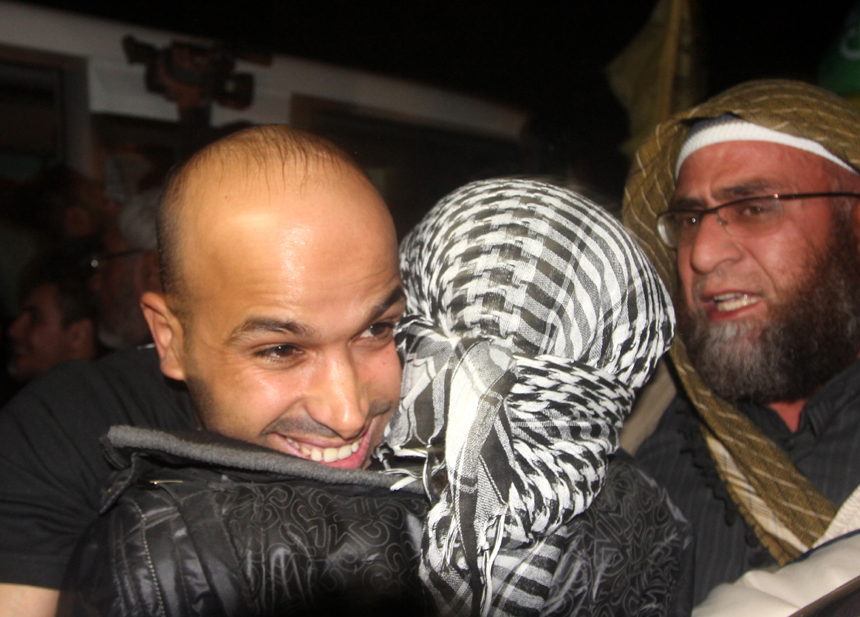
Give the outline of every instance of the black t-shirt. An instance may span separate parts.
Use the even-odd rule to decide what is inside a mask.
[[[166,379],[160,371],[157,354],[154,347],[112,354],[96,362],[73,361],[64,364],[27,386],[0,411],[0,582],[60,588],[68,560],[80,536],[98,515],[101,490],[112,469],[103,456],[99,440],[112,425],[129,425],[170,431],[194,428],[196,424],[190,399],[184,384]]]

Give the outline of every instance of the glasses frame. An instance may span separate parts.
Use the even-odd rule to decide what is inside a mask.
[[[754,237],[760,234],[753,233],[746,235],[733,233],[731,225],[718,213],[721,209],[734,206],[747,202],[765,199],[774,199],[782,208],[782,202],[803,199],[839,197],[848,197],[860,199],[860,193],[846,192],[812,192],[808,193],[778,194],[761,195],[741,198],[710,208],[703,209],[695,208],[668,210],[657,216],[657,228],[658,236],[663,244],[671,249],[677,249],[680,242],[670,242],[669,235],[665,228],[670,217],[678,213],[696,214],[699,218],[698,227],[705,216],[709,214],[714,214],[718,222],[731,237]],[[779,225],[783,224],[781,219]]]

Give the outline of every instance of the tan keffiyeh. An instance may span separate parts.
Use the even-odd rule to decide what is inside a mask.
[[[817,142],[835,156],[860,170],[860,113],[845,100],[829,92],[804,83],[781,80],[765,80],[746,83],[731,89],[703,104],[675,116],[661,124],[636,154],[624,194],[624,222],[641,244],[668,287],[676,286],[676,253],[665,247],[657,237],[656,216],[665,210],[675,188],[674,165],[691,123],[698,119],[713,118],[729,113],[756,124]],[[816,490],[794,466],[784,452],[756,428],[744,414],[710,392],[692,367],[682,342],[676,338],[670,351],[680,377],[702,420],[702,430],[718,471],[744,518],[778,562],[782,565],[810,548],[825,530],[836,511],[834,505]]]

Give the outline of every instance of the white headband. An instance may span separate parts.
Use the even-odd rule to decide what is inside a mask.
[[[726,115],[715,119],[701,121],[692,127],[686,138],[678,157],[675,169],[675,178],[677,179],[679,171],[686,158],[699,149],[714,144],[732,141],[761,141],[775,143],[800,149],[822,157],[833,162],[854,174],[858,173],[851,166],[828,151],[820,144],[809,139],[794,136],[754,124],[733,116]]]

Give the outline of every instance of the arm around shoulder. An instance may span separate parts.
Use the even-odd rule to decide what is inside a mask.
[[[53,617],[56,613],[59,595],[59,591],[55,589],[16,584],[0,583],[0,617]]]

